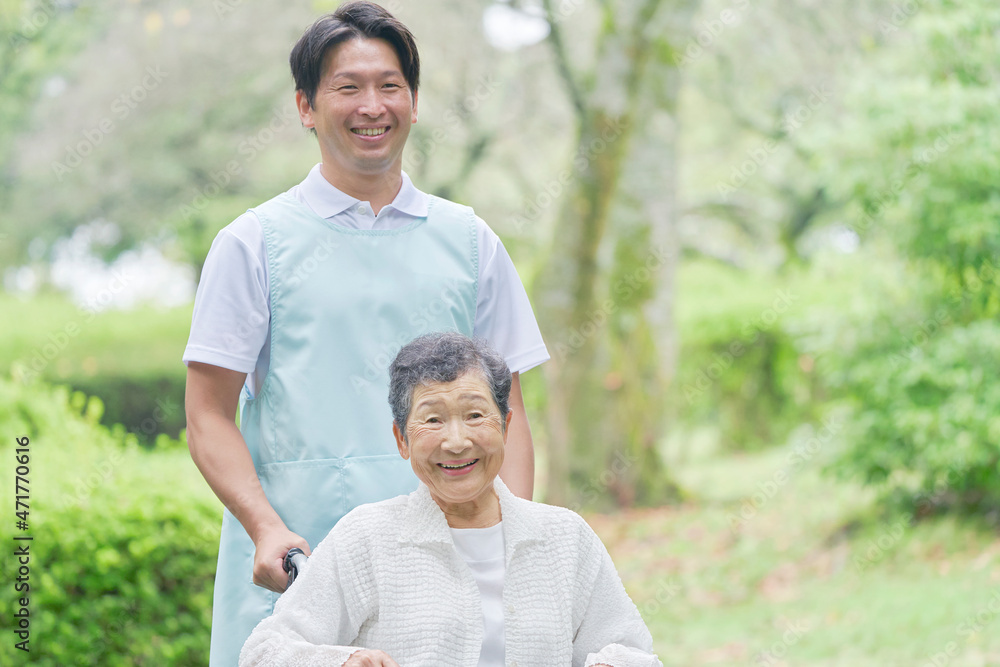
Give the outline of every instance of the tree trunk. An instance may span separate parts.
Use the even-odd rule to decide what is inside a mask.
[[[609,118],[602,113],[592,113],[581,126],[577,143],[582,169],[578,179],[571,183],[561,205],[555,227],[555,245],[535,284],[534,306],[552,358],[545,366],[548,391],[548,418],[550,442],[547,484],[548,502],[565,505],[570,501],[569,482],[576,446],[585,436],[574,422],[578,416],[576,408],[583,403],[598,340],[601,312],[596,306],[596,284],[598,279],[597,252],[608,222],[608,214],[617,184],[627,143],[627,121]]]
[[[644,0],[618,12],[605,5],[594,70],[577,76],[563,47],[561,26],[554,22],[550,40],[577,116],[578,129],[574,161],[575,179],[567,183],[555,224],[552,249],[534,284],[533,303],[552,358],[545,366],[548,401],[546,419],[548,438],[547,502],[570,504],[612,495],[622,504],[634,501],[637,482],[641,482],[643,501],[656,494],[646,492],[665,479],[656,448],[664,424],[662,402],[665,385],[674,374],[676,344],[672,312],[674,270],[677,254],[674,236],[675,202],[674,134],[662,137],[664,151],[654,156],[647,171],[663,174],[667,181],[652,188],[650,205],[639,214],[659,260],[646,269],[654,281],[653,298],[639,310],[646,343],[633,346],[627,342],[610,350],[607,329],[619,308],[613,289],[606,299],[599,296],[607,286],[607,275],[598,264],[599,250],[609,230],[612,208],[627,161],[633,126],[662,112],[672,123],[679,84],[674,62],[668,64],[666,39],[653,21],[661,0]],[[667,81],[654,84],[653,105],[663,100],[659,89],[669,92],[669,107],[648,109],[649,92],[643,85],[647,63],[657,59],[659,76],[671,68]],[[646,409],[638,420],[608,417],[608,407],[628,408],[638,396]],[[646,367],[651,356],[656,360],[650,377],[613,396],[622,386],[616,378],[635,374]],[[678,0],[678,11],[688,20],[698,0]],[[622,372],[607,368],[615,356]],[[632,19],[630,26],[619,25],[622,15]],[[551,3],[545,3],[551,17]]]

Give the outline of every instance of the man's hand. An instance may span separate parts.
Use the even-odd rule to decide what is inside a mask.
[[[255,538],[255,549],[253,573],[253,584],[281,594],[286,589],[288,581],[288,575],[283,569],[283,559],[290,548],[299,547],[307,556],[311,554],[310,546],[303,538],[281,525],[263,531]]]
[[[343,667],[401,667],[389,655],[382,651],[376,650],[363,649],[352,654],[348,660],[343,665]]]

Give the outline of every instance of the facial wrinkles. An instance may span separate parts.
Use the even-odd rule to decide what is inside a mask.
[[[411,418],[408,428],[408,439],[423,439],[429,437],[434,437],[443,440],[446,436],[453,442],[456,438],[463,441],[476,440],[491,433],[502,434],[502,421],[496,410],[482,406],[468,407],[455,414],[446,413],[442,410],[427,410]],[[471,421],[467,421],[466,416],[471,412],[479,412],[482,416]],[[436,418],[440,422],[427,422],[432,418]]]
[[[450,440],[462,440],[461,446],[467,444],[468,440],[478,440],[496,434],[502,434],[503,421],[491,397],[483,393],[482,380],[476,375],[465,374],[453,382],[446,385],[422,387],[417,393],[407,430],[410,438],[432,438],[436,445],[440,444],[446,437]],[[456,447],[456,443],[449,442],[450,448]]]

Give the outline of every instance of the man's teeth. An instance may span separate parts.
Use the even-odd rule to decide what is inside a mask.
[[[387,128],[383,127],[378,129],[370,128],[357,128],[352,130],[352,132],[366,136],[378,136],[384,134]]]
[[[459,469],[471,466],[478,461],[478,459],[470,462],[466,464],[456,465],[438,464],[442,467],[448,469]]]

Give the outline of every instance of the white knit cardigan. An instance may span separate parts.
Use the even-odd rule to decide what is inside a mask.
[[[403,667],[476,667],[481,647],[483,628],[481,598],[470,569],[457,553],[444,514],[422,483],[416,492],[374,504],[360,506],[346,515],[317,547],[296,582],[278,600],[273,615],[263,620],[248,638],[240,657],[240,666],[340,666],[359,648],[382,649]],[[498,478],[494,484],[500,500],[506,563],[504,590],[505,656],[508,667],[579,667],[604,664],[614,667],[663,667],[652,651],[651,635],[622,585],[611,558],[598,537],[579,515],[569,510],[516,498]]]

